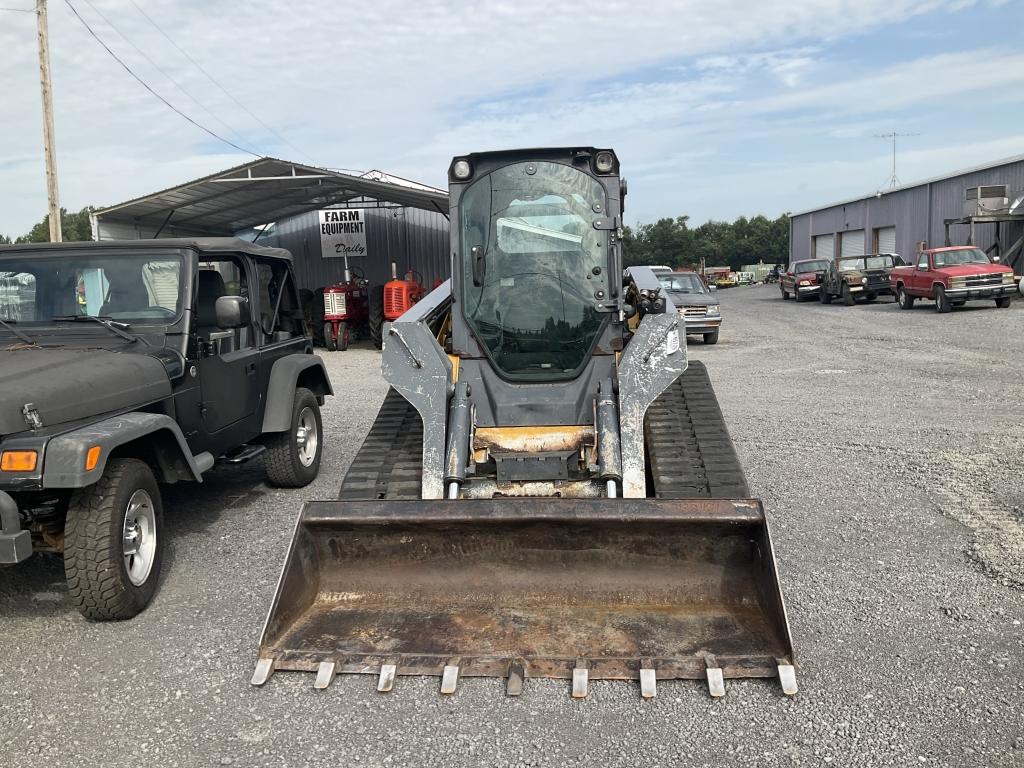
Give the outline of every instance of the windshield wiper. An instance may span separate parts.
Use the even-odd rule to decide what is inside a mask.
[[[53,316],[50,320],[61,322],[94,322],[103,326],[120,337],[130,342],[136,342],[142,340],[139,336],[129,332],[130,325],[126,323],[116,322],[109,318],[92,315],[85,314],[81,315],[73,315]]]
[[[32,338],[15,328],[14,328],[12,324],[17,322],[17,320],[10,318],[0,318],[0,326],[6,329],[25,343],[33,346],[37,343]]]

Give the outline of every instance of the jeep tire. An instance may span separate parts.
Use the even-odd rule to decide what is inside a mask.
[[[789,295],[785,288],[784,287],[780,285],[781,294],[783,300],[787,300],[789,299]]]
[[[137,459],[110,459],[99,481],[92,485],[75,491],[70,499],[65,526],[64,566],[71,601],[83,615],[92,620],[122,620],[132,618],[147,606],[157,590],[163,555],[162,504],[159,489],[152,470],[146,463]]]
[[[716,330],[709,332],[703,333],[703,341],[705,345],[713,345],[718,343],[720,330],[716,328]]]
[[[845,306],[854,306],[856,301],[850,288],[848,284],[844,284],[842,287],[842,299]]]
[[[819,292],[819,301],[823,304],[830,305],[832,300],[832,295],[825,285],[823,284]]]
[[[295,390],[289,429],[284,432],[270,434],[266,439],[265,467],[268,480],[271,484],[280,487],[304,487],[317,477],[321,461],[323,441],[322,421],[318,402],[314,394],[308,389],[300,387]]]

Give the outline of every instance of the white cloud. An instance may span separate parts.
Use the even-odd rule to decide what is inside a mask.
[[[643,215],[684,208],[688,201],[681,175],[716,163],[726,178],[743,158],[735,149],[793,129],[795,116],[824,133],[843,129],[821,113],[841,116],[841,96],[866,102],[875,94],[879,110],[895,110],[937,95],[939,88],[965,89],[979,64],[966,52],[854,75],[834,71],[827,40],[892,26],[950,6],[949,0],[805,0],[752,4],[744,0],[665,2],[500,0],[495,2],[444,0],[379,0],[369,3],[196,0],[146,0],[145,11],[251,109],[319,164],[334,167],[377,168],[440,185],[450,156],[459,152],[511,146],[589,143],[613,145],[638,178],[652,180],[651,192],[634,183],[630,201]],[[117,202],[246,160],[183,121],[141,88],[93,41],[60,1],[50,8],[62,201],[68,208]],[[31,14],[0,16],[0,81],[5,84],[5,111],[0,121],[0,232],[24,232],[45,210],[34,23]],[[185,61],[127,0],[90,1],[231,129],[205,115],[89,10],[84,0],[72,0],[101,36],[147,81],[195,118],[266,153],[298,160],[306,159],[259,126]],[[654,176],[676,176],[673,189],[653,186]],[[1017,76],[1001,73],[1003,91],[1019,86]],[[1024,71],[1016,57],[998,71]],[[705,173],[701,185],[718,184]]]

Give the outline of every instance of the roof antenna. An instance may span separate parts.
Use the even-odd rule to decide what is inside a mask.
[[[894,189],[902,185],[897,175],[896,168],[896,150],[897,138],[919,136],[919,133],[899,133],[894,131],[886,134],[877,134],[874,136],[892,143],[892,172],[888,184],[889,189]]]

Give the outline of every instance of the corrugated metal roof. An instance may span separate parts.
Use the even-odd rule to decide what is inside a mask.
[[[914,182],[889,189],[881,190],[869,194],[847,199],[789,214],[790,219],[840,206],[880,197],[926,185],[955,178],[961,176],[1019,162],[1024,161],[1024,154],[1022,154],[945,174]]]
[[[101,209],[93,212],[94,234],[99,239],[114,236],[156,237],[159,233],[171,236],[209,236],[232,235],[242,230],[308,211],[340,205],[349,201],[371,199],[414,208],[445,212],[449,205],[446,191],[422,185],[401,184],[272,158],[262,158],[251,162],[165,190]]]
[[[243,239],[231,237],[209,237],[205,238],[167,238],[140,240],[74,241],[55,243],[27,243],[14,245],[0,246],[0,252],[60,251],[73,250],[96,250],[121,249],[138,250],[142,248],[171,249],[188,248],[204,253],[227,252],[235,253],[239,252],[259,256],[289,260],[293,257],[288,251],[280,248],[257,245]]]

